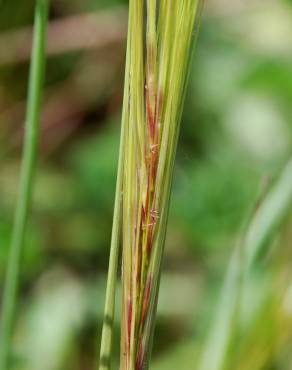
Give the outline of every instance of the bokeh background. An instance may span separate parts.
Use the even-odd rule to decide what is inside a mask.
[[[233,249],[263,183],[269,186],[291,154],[292,130],[292,2],[287,0],[208,0],[205,7],[197,49],[191,68],[191,78],[183,116],[182,129],[176,166],[159,307],[152,370],[193,369],[211,324],[224,274]],[[29,223],[23,258],[12,364],[18,370],[95,370],[101,330],[114,196],[122,98],[127,16],[127,2],[119,0],[51,0],[47,69],[41,130],[41,140],[32,215]],[[34,1],[6,0],[0,6],[0,290],[3,283],[16,199],[23,134]],[[291,232],[292,218],[288,217],[277,238],[272,256],[267,263],[268,284],[255,284],[251,293],[248,328],[237,336],[228,354],[226,369],[239,370],[292,370],[292,319]],[[116,352],[118,352],[119,325],[116,321]]]

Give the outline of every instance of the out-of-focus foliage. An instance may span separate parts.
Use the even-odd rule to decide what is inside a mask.
[[[262,183],[267,189],[291,154],[292,134],[292,48],[292,2],[283,0],[252,1],[210,0],[206,5],[196,52],[192,66],[191,82],[186,99],[175,175],[156,333],[153,369],[194,369],[214,313],[222,280],[235,245]],[[115,35],[117,24],[107,21],[109,15],[119,14],[119,21],[126,23],[125,13],[118,13],[128,2],[113,0],[51,0],[51,21],[60,20],[59,33],[50,39],[52,50],[57,44],[59,51],[48,57],[40,152],[32,216],[29,224],[22,267],[21,290],[14,341],[14,368],[20,370],[94,370],[100,334],[114,193],[123,85],[125,34]],[[226,361],[226,370],[289,370],[292,365],[291,348],[292,310],[291,277],[291,216],[286,221],[262,267],[264,273],[254,277],[249,290],[249,305],[240,318],[240,334],[235,334]],[[15,31],[22,33],[31,25],[34,1],[3,0],[0,6],[0,289],[2,286],[17,190],[27,83],[28,59],[22,57],[29,48],[29,40],[24,40],[20,47],[15,41]],[[88,11],[100,15],[105,22],[98,34],[104,43],[93,42],[91,46],[62,54],[63,21],[76,16],[82,29],[86,24]],[[67,28],[66,43],[78,44],[83,36],[79,30]],[[4,64],[2,56],[9,52],[13,56],[11,62]],[[115,325],[118,334],[118,321]]]

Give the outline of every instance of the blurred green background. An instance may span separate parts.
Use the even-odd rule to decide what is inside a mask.
[[[195,56],[191,68],[191,79],[185,106],[175,174],[152,366],[153,370],[196,369],[196,360],[210,327],[223,278],[230,256],[262,184],[270,184],[291,154],[292,130],[292,2],[287,0],[208,0],[206,4]],[[41,142],[33,208],[26,239],[21,275],[21,287],[14,339],[13,370],[95,370],[101,329],[114,195],[122,99],[127,13],[127,2],[119,0],[51,0],[47,71],[41,131]],[[0,289],[2,289],[16,198],[23,133],[34,1],[4,0],[0,6]],[[276,370],[292,369],[292,312],[291,257],[292,217],[288,218],[277,238],[272,256],[267,263],[267,284],[254,284],[247,316],[250,324],[245,325],[232,344],[226,362],[226,370]],[[119,325],[116,321],[116,352],[118,352]]]

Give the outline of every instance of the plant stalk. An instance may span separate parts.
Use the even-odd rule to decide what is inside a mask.
[[[113,220],[111,240],[108,273],[106,289],[106,294],[104,312],[104,319],[103,323],[101,341],[99,363],[99,370],[109,370],[111,367],[112,350],[113,334],[113,329],[115,313],[116,289],[117,283],[118,267],[120,244],[121,215],[122,201],[122,190],[123,164],[124,158],[123,154],[124,148],[124,134],[125,128],[124,119],[122,119],[120,144],[118,166],[115,198]]]
[[[287,214],[292,205],[292,158],[287,164],[276,183],[260,203],[248,226],[243,239],[235,248],[228,267],[221,292],[213,323],[208,335],[205,345],[202,352],[198,368],[200,370],[220,370],[224,369],[225,360],[231,339],[234,332],[234,319],[236,315],[243,303],[243,294],[245,287],[250,275],[254,270],[260,261],[263,260],[270,250],[271,241],[278,231]]]
[[[201,1],[197,0],[161,0],[129,0],[129,29],[128,40],[130,61],[126,71],[128,85],[124,86],[128,92],[125,101],[125,133],[122,190],[123,194],[122,209],[123,220],[122,309],[122,322],[120,370],[143,370],[148,368],[150,359],[159,285],[159,280],[165,239],[173,171],[182,110],[188,75],[188,70],[193,41],[193,31],[199,12]],[[146,18],[143,10],[146,9]]]
[[[28,217],[32,201],[33,183],[37,153],[38,136],[44,75],[46,35],[48,18],[48,0],[37,0],[35,11],[34,34],[32,54],[32,58],[29,81],[27,110],[26,117],[24,146],[21,167],[20,184],[11,241],[4,287],[2,311],[0,334],[0,370],[7,370],[8,366],[11,349],[11,340],[15,315],[18,290],[21,260]]]

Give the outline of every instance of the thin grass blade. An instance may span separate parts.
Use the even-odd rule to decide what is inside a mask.
[[[21,259],[26,228],[32,198],[34,173],[37,154],[38,135],[40,116],[42,91],[44,75],[45,49],[48,12],[48,0],[37,0],[35,12],[34,37],[29,83],[27,110],[25,133],[25,138],[21,169],[21,174],[18,199],[16,209],[15,218],[5,281],[0,332],[0,370],[7,370],[8,366],[8,362],[11,350],[11,340],[17,297]]]
[[[223,370],[229,345],[235,325],[234,319],[237,311],[242,304],[244,288],[244,282],[249,280],[249,276],[258,263],[268,254],[272,240],[278,232],[281,225],[292,206],[292,160],[290,160],[284,169],[281,175],[273,187],[267,195],[257,210],[247,229],[243,242],[236,247],[232,256],[227,270],[215,315],[214,320],[201,355],[198,369],[203,370]]]

